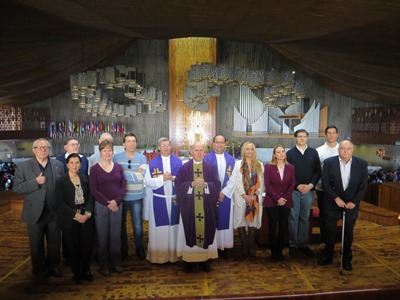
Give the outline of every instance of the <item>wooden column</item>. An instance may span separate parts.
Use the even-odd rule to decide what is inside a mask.
[[[213,38],[183,38],[179,39],[173,39],[169,41],[169,136],[174,150],[189,150],[193,139],[203,138],[204,143],[210,143],[215,134],[216,122],[216,98],[209,100],[209,108],[208,112],[197,112],[187,109],[183,100],[183,95],[187,80],[187,73],[190,69],[191,65],[204,62],[211,62],[214,66],[216,63],[216,51],[217,41]],[[193,129],[196,124],[200,119],[202,134],[194,134]]]

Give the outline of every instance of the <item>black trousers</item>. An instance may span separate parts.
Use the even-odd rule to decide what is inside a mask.
[[[323,213],[324,213],[325,226],[326,230],[326,257],[333,258],[334,248],[337,232],[337,222],[342,214],[342,209],[338,207],[334,207],[331,205],[325,205]],[[346,209],[345,230],[344,235],[343,260],[346,261],[351,262],[353,257],[352,250],[353,237],[354,227],[357,220],[358,216],[359,207],[356,206],[353,210]]]
[[[277,252],[281,253],[284,247],[288,231],[288,220],[290,209],[284,206],[267,207],[267,212],[269,224],[269,230],[268,235],[272,254]]]
[[[90,270],[89,268],[92,255],[93,244],[95,231],[94,228],[94,219],[90,217],[84,224],[74,221],[71,228],[63,228],[62,231],[64,239],[68,253],[68,259],[74,275],[79,276]]]
[[[318,225],[320,229],[320,233],[321,241],[322,243],[326,243],[325,238],[326,240],[326,231],[324,217],[323,208],[324,210],[323,204],[324,192],[319,190],[316,190],[316,196],[317,194],[319,212]]]
[[[30,248],[32,272],[35,276],[40,276],[46,274],[47,270],[59,266],[60,258],[61,236],[59,227],[56,221],[55,213],[45,211],[42,215],[37,223],[33,224],[28,224],[27,226]]]

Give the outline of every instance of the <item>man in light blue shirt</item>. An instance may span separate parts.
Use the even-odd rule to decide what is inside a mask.
[[[144,248],[143,239],[142,211],[143,207],[144,187],[143,181],[147,165],[147,160],[144,155],[136,151],[137,145],[137,138],[133,133],[127,132],[123,138],[123,144],[125,151],[114,155],[113,161],[119,164],[123,167],[127,184],[126,193],[123,199],[122,226],[121,227],[121,251],[122,259],[128,255],[128,237],[126,223],[126,216],[129,208],[131,215],[132,224],[134,235],[134,240],[136,248],[136,254],[139,259],[145,259],[146,256]]]

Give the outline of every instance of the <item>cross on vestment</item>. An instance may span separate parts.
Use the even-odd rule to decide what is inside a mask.
[[[204,173],[199,169],[196,169],[196,171],[194,173],[197,177],[202,178],[202,176],[200,176]]]
[[[196,216],[196,219],[197,217],[198,221],[202,221],[203,218],[204,220],[204,216],[202,216],[199,212]]]
[[[231,164],[227,169],[226,172],[229,178],[231,176],[232,168]]]
[[[155,178],[160,176],[164,173],[161,171],[157,168],[156,167],[152,173],[152,177]]]
[[[204,194],[199,191],[198,191],[196,195],[195,195],[197,199],[198,200],[202,200],[204,196]]]
[[[198,243],[203,243],[204,238],[203,238],[201,234],[199,234],[196,239],[197,239]]]
[[[205,231],[205,221],[204,203],[206,195],[205,194],[204,188],[200,187],[194,187],[193,194],[194,206],[195,226],[196,242],[196,246],[203,248],[205,247],[204,243]],[[193,166],[193,179],[204,179],[203,167],[204,167],[202,162],[201,164],[197,164]]]

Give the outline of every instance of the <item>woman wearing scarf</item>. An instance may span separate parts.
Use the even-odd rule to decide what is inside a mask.
[[[237,227],[241,243],[241,252],[244,257],[250,256],[254,257],[256,256],[255,245],[255,235],[256,229],[260,228],[262,223],[262,195],[264,191],[263,166],[261,162],[257,158],[256,149],[254,143],[247,142],[242,145],[241,154],[242,160],[236,162],[235,168],[239,171],[237,176],[236,185],[233,197],[234,201],[234,229]]]

